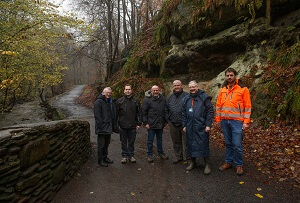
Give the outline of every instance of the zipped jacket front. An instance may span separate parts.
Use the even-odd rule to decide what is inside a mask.
[[[236,81],[235,85],[230,90],[228,86],[226,86],[220,89],[220,91],[218,95],[216,106],[216,122],[220,122],[222,120],[237,120],[241,121],[246,124],[250,123],[251,107],[251,100],[249,91],[247,87],[243,87],[243,86],[239,84],[239,80],[237,78]]]

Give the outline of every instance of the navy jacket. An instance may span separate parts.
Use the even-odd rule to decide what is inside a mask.
[[[183,127],[186,127],[186,135],[188,148],[188,152],[191,157],[209,157],[209,134],[205,132],[206,126],[212,127],[212,122],[214,115],[213,106],[211,102],[211,97],[207,96],[204,91],[200,90],[194,95],[189,95],[184,98],[184,102],[182,110],[182,123]],[[194,103],[192,106],[192,101],[194,99]]]
[[[165,113],[166,120],[171,122],[174,126],[181,127],[182,125],[182,112],[183,98],[188,95],[190,95],[186,92],[182,91],[177,93],[175,93],[175,92],[170,95],[167,100],[166,106]]]

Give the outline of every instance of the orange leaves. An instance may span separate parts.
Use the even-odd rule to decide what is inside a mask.
[[[251,160],[256,166],[258,171],[260,171],[265,174],[268,174],[270,178],[275,178],[281,181],[284,181],[288,179],[292,179],[296,181],[295,185],[300,185],[300,125],[294,126],[287,126],[282,122],[271,123],[269,128],[265,129],[254,122],[250,128],[246,130],[243,142],[243,146],[245,159]],[[220,134],[222,133],[214,128],[212,129],[211,137],[219,147],[224,147],[224,137]]]

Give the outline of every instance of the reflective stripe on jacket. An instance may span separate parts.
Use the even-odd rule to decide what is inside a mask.
[[[226,86],[220,89],[220,91],[218,95],[216,106],[216,122],[220,122],[222,120],[239,120],[243,122],[244,123],[250,123],[251,107],[251,102],[250,95],[249,91],[247,87],[241,87],[238,82],[239,82],[237,78],[236,82],[232,89],[230,90],[228,86]]]

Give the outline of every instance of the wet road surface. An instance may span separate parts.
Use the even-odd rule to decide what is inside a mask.
[[[109,157],[115,162],[107,167],[98,167],[96,153],[96,136],[94,133],[94,118],[93,118],[91,109],[77,110],[82,108],[76,105],[71,98],[75,98],[80,92],[78,87],[76,95],[71,91],[70,97],[65,94],[66,98],[60,98],[63,104],[57,103],[60,108],[65,106],[70,113],[74,109],[75,114],[68,117],[75,118],[89,121],[91,125],[91,141],[93,144],[91,157],[74,176],[74,178],[64,185],[58,193],[53,201],[56,203],[67,203],[65,202],[80,203],[113,202],[273,202],[288,202],[292,203],[299,202],[300,196],[300,192],[289,182],[277,182],[260,173],[252,164],[246,161],[245,166],[245,174],[242,176],[236,176],[234,168],[224,172],[219,172],[218,168],[223,162],[225,150],[218,148],[211,143],[211,162],[212,174],[208,175],[203,175],[204,163],[200,158],[198,161],[198,167],[187,174],[185,170],[187,163],[173,164],[172,144],[168,127],[164,128],[163,143],[165,152],[169,155],[170,159],[166,160],[155,159],[153,164],[148,164],[146,153],[147,131],[143,128],[139,129],[137,135],[135,155],[138,163],[133,163],[121,164],[121,146],[118,134],[113,134],[109,150]],[[264,198],[259,198],[254,194],[260,194]]]

